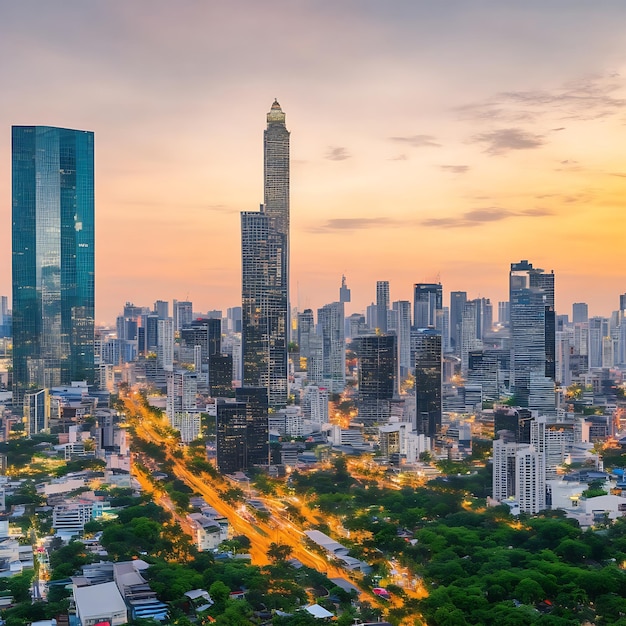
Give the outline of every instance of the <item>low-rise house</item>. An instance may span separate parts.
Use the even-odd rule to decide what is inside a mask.
[[[91,585],[79,587],[73,585],[73,596],[76,609],[76,614],[82,626],[94,626],[100,622],[108,623],[112,626],[119,626],[128,623],[127,608],[115,582],[109,582],[97,585]]]

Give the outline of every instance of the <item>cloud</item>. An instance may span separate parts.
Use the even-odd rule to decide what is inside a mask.
[[[420,221],[421,225],[429,227],[454,228],[467,227],[474,227],[488,223],[501,221],[515,217],[539,217],[548,216],[553,214],[550,210],[543,208],[537,208],[515,211],[500,207],[486,207],[471,210],[463,213],[457,217],[431,218]]]
[[[437,143],[435,137],[431,135],[413,135],[409,136],[390,137],[389,140],[398,143],[406,144],[412,147],[441,147],[441,144]]]
[[[389,160],[394,161],[404,161],[408,160],[408,159],[407,155],[403,153],[389,159]]]
[[[142,207],[160,209],[182,210],[208,212],[229,213],[236,213],[240,211],[238,208],[222,204],[211,204],[180,202],[169,202],[146,200],[119,199],[115,201],[119,206]]]
[[[449,172],[455,174],[464,174],[468,172],[471,166],[465,165],[441,165],[440,168],[444,171]]]
[[[310,228],[310,232],[320,233],[338,231],[348,231],[361,230],[379,227],[398,227],[406,224],[404,222],[385,217],[374,217],[372,218],[339,218],[331,219],[321,225]]]
[[[470,140],[475,143],[482,143],[486,145],[485,152],[491,155],[501,155],[513,150],[534,149],[540,147],[544,144],[544,137],[541,135],[535,135],[523,130],[519,128],[508,128],[477,134]]]
[[[337,147],[329,146],[325,158],[332,161],[342,161],[351,158],[350,154],[345,147]]]
[[[626,99],[619,97],[620,93],[624,88],[624,80],[616,73],[605,75],[598,75],[585,77],[565,83],[552,89],[526,90],[501,92],[481,102],[467,104],[456,109],[464,119],[485,120],[513,123],[526,122],[534,122],[541,118],[551,114],[560,120],[593,120],[620,113],[626,106]],[[558,132],[565,127],[552,128]]]

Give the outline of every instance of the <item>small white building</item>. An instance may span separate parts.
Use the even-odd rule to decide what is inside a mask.
[[[73,593],[76,610],[76,614],[80,621],[81,626],[93,626],[100,622],[109,622],[111,626],[119,626],[128,623],[126,605],[115,582],[108,582],[103,584],[81,587],[73,586]]]
[[[577,503],[577,508],[566,510],[566,517],[577,520],[582,528],[584,528],[614,520],[626,514],[626,498],[615,495],[604,495],[590,498],[581,497]]]
[[[216,549],[222,542],[228,539],[228,527],[221,524],[216,520],[204,515],[201,513],[193,513],[186,516],[194,532],[194,539],[196,546],[199,551],[208,551]]]

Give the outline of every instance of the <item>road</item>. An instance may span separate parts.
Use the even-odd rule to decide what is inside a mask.
[[[244,504],[232,504],[222,499],[222,492],[229,488],[223,481],[218,484],[206,475],[199,475],[189,470],[184,460],[172,456],[168,439],[160,432],[167,424],[165,420],[161,421],[135,397],[131,396],[124,399],[128,414],[138,418],[133,422],[140,437],[158,444],[166,451],[168,460],[172,463],[176,476],[204,498],[206,502],[220,514],[228,519],[234,535],[247,535],[253,544],[250,550],[253,564],[265,565],[271,562],[267,554],[271,543],[289,545],[292,549],[292,555],[305,565],[326,574],[330,577],[346,577],[346,571],[337,567],[322,556],[307,549],[301,544],[302,531],[289,520],[274,509],[271,514],[271,518],[268,522],[258,519],[251,521],[242,516]],[[143,482],[142,486],[148,482],[144,475]]]
[[[231,487],[222,477],[214,479],[205,474],[198,474],[188,468],[184,459],[178,458],[172,454],[172,439],[167,433],[168,424],[166,419],[155,416],[137,396],[129,395],[124,400],[128,415],[134,417],[133,422],[137,433],[141,438],[159,445],[165,450],[168,460],[173,466],[175,475],[197,493],[222,516],[226,517],[234,535],[246,535],[251,541],[250,553],[253,564],[264,565],[270,563],[268,552],[272,543],[287,545],[292,548],[292,556],[305,565],[324,574],[329,578],[348,578],[373,607],[386,611],[391,606],[400,607],[403,603],[399,597],[394,597],[388,602],[361,588],[358,577],[322,555],[307,549],[301,541],[305,535],[301,529],[284,515],[284,501],[267,502],[271,511],[271,518],[267,521],[252,517],[243,503],[233,503],[223,500],[223,493]],[[425,593],[420,584],[417,588],[404,588],[409,597],[424,597]],[[302,501],[298,507],[301,512],[306,512],[306,519],[312,520],[314,512]],[[181,524],[182,528],[191,535],[188,524]],[[167,507],[171,512],[176,509],[170,501]],[[180,522],[181,516],[176,512],[176,519]],[[143,480],[148,482],[144,475]]]

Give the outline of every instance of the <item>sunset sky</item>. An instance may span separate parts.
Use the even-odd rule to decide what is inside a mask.
[[[257,209],[262,199],[262,138],[266,113],[275,97],[281,103],[291,135],[291,237],[292,305],[316,308],[337,298],[343,272],[353,295],[347,313],[363,310],[375,297],[375,281],[390,280],[392,300],[412,298],[412,283],[442,281],[445,292],[465,289],[469,296],[506,300],[509,263],[525,259],[556,274],[557,312],[571,314],[572,301],[589,301],[591,314],[609,315],[626,289],[626,7],[625,1],[393,0],[169,1],[0,0],[0,294],[11,294],[11,224],[10,129],[13,124],[55,125],[96,132],[96,320],[112,323],[126,301],[149,306],[157,299],[191,299],[197,311],[241,305],[240,211]]]

